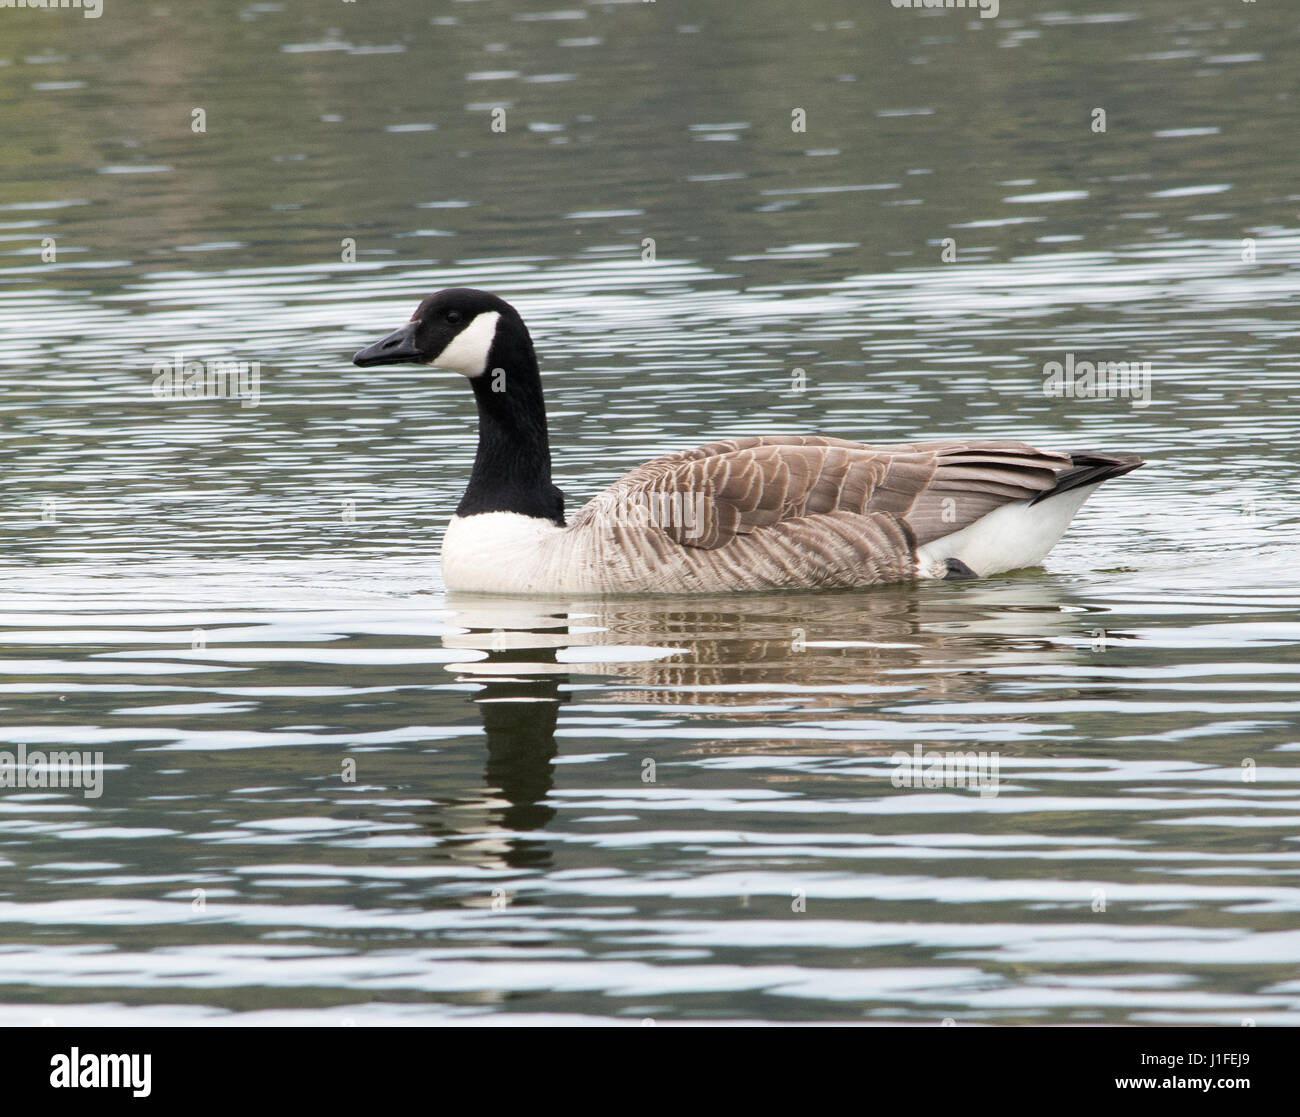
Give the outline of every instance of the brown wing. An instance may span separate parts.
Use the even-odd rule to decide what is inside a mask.
[[[1007,502],[1031,498],[1054,487],[1058,470],[1070,467],[1069,455],[1038,450],[1016,441],[953,441],[874,447],[827,437],[765,437],[727,440],[658,458],[631,472],[574,516],[574,528],[600,516],[626,516],[628,509],[642,508],[647,521],[678,544],[705,549],[718,549],[738,538],[778,525],[793,527],[792,521],[831,515],[838,526],[846,524],[845,514],[868,517],[877,525],[888,516],[901,521],[918,545],[954,532]]]

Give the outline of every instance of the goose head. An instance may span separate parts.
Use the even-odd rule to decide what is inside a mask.
[[[391,334],[355,354],[353,362],[360,367],[405,363],[416,363],[458,373],[472,380],[482,376],[491,369],[513,363],[509,350],[518,348],[522,342],[532,357],[527,331],[518,313],[505,301],[486,292],[469,288],[450,288],[430,295],[421,302],[410,321]]]
[[[478,446],[469,484],[456,513],[462,516],[487,512],[511,512],[563,524],[563,496],[551,482],[551,467],[545,409],[536,357],[528,330],[516,309],[496,295],[470,288],[449,288],[424,298],[408,323],[386,337],[355,354],[352,361],[360,367],[414,363],[465,375],[474,392],[479,418]]]

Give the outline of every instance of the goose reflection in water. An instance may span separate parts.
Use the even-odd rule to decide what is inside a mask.
[[[455,830],[467,839],[475,826],[513,833],[471,843],[472,849],[509,866],[531,867],[550,862],[546,844],[517,837],[520,832],[543,830],[556,816],[551,804],[560,706],[578,695],[589,711],[596,703],[659,718],[667,708],[682,720],[708,719],[725,706],[729,723],[771,727],[770,736],[671,741],[672,754],[692,756],[804,750],[880,753],[897,750],[898,738],[870,740],[855,732],[840,740],[832,730],[836,719],[849,723],[905,698],[911,701],[978,696],[990,689],[988,669],[1076,662],[1098,627],[1097,608],[1072,598],[1066,584],[1036,575],[990,583],[879,587],[864,591],[706,597],[517,600],[453,594],[447,623],[460,630],[442,637],[446,647],[468,653],[445,669],[481,688],[472,696],[487,735],[486,796],[476,801],[472,827],[463,815]],[[790,726],[814,718],[825,731],[791,736]]]

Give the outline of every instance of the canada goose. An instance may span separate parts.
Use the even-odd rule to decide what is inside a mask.
[[[504,300],[483,291],[452,287],[425,298],[407,325],[354,355],[357,366],[414,362],[467,376],[477,402],[480,435],[469,484],[446,531],[440,560],[447,589],[501,593],[689,593],[787,588],[852,587],[912,579],[986,576],[1038,564],[1059,539],[1077,510],[1101,482],[1145,464],[1137,456],[1043,451],[1012,440],[964,440],[873,447],[826,436],[739,437],[659,457],[631,471],[565,521],[563,495],[553,483],[541,381],[531,338],[518,312]]]

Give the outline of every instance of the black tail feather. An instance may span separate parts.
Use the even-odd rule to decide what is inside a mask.
[[[1055,487],[1039,494],[1030,501],[1031,505],[1059,494],[1125,474],[1146,464],[1144,460],[1135,455],[1108,455],[1083,452],[1070,452],[1072,467],[1059,474]]]

